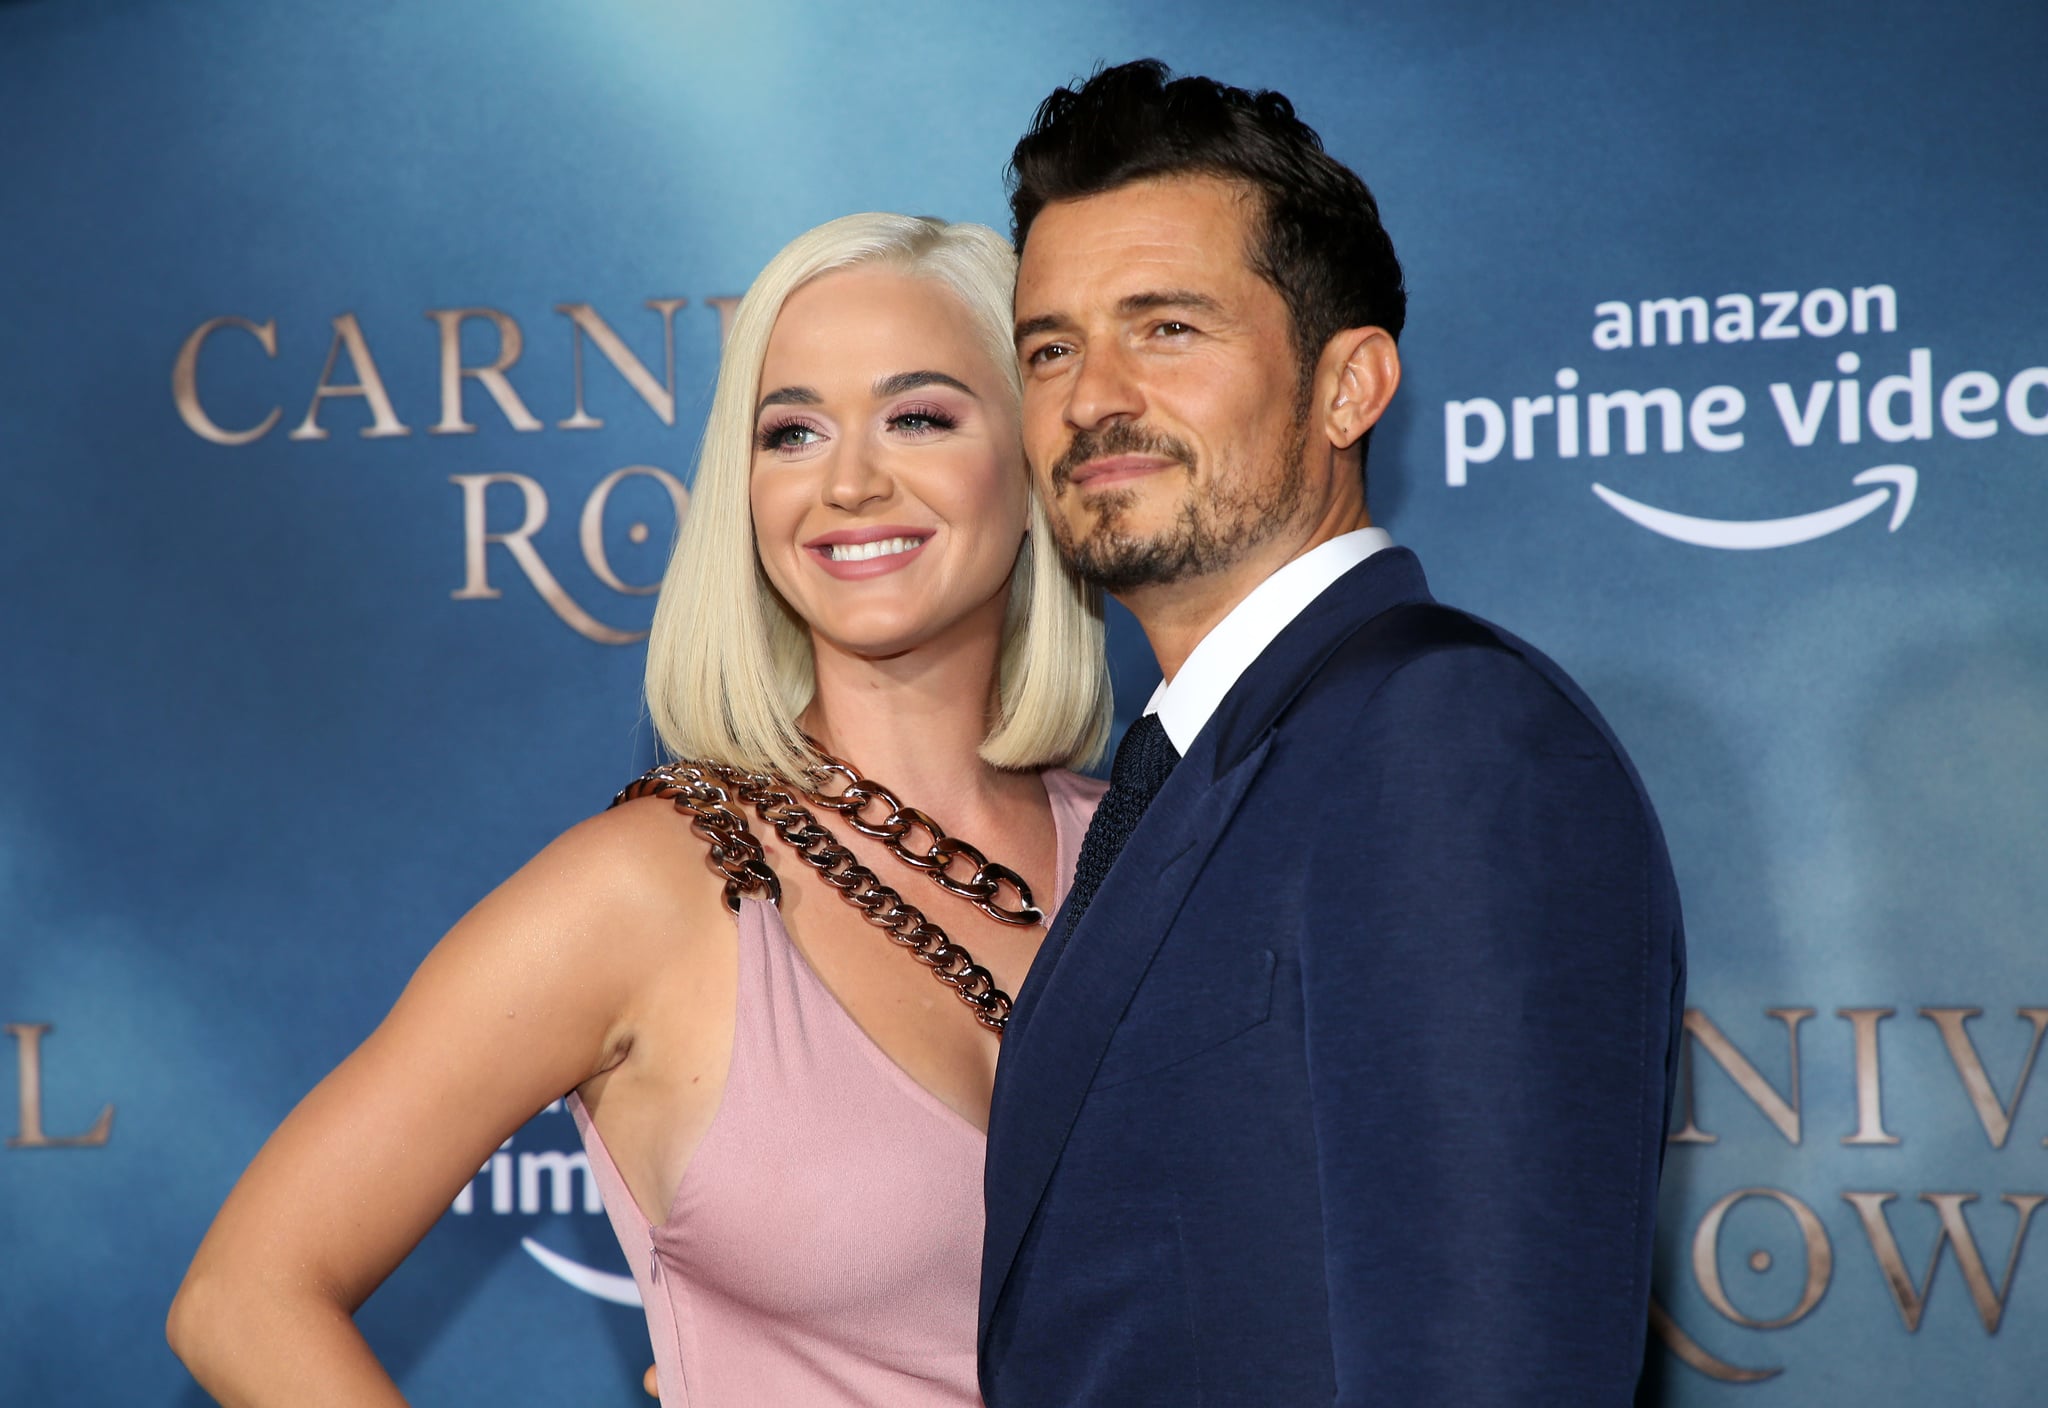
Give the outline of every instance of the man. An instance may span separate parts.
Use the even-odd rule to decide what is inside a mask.
[[[1035,965],[1006,1035],[990,1131],[981,1323],[982,1385],[991,1408],[1158,1404],[1604,1405],[1629,1402],[1644,1354],[1653,1214],[1682,998],[1683,952],[1677,898],[1657,823],[1632,768],[1593,708],[1555,665],[1509,634],[1432,602],[1416,559],[1371,524],[1365,493],[1366,440],[1400,381],[1401,274],[1371,195],[1274,93],[1248,93],[1141,61],[1052,94],[1014,153],[1017,314],[1027,452],[1065,556],[1134,611],[1166,681],[1122,743],[1066,909]]]

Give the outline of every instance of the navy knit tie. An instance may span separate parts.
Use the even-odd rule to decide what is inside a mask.
[[[1090,904],[1098,888],[1154,798],[1181,757],[1155,714],[1149,712],[1130,724],[1115,753],[1109,787],[1094,814],[1084,838],[1073,883],[1060,917],[1060,924],[1070,932]]]

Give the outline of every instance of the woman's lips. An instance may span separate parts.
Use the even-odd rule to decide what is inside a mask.
[[[884,529],[847,530],[825,535],[804,545],[825,572],[840,580],[857,580],[884,575],[904,568],[923,551],[933,536],[930,530]]]

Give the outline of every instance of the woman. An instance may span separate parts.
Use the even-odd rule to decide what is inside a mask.
[[[304,1100],[253,1161],[206,1237],[170,1312],[171,1343],[206,1388],[230,1403],[401,1403],[350,1317],[508,1134],[566,1091],[647,1308],[664,1404],[973,1405],[983,1142],[1002,1017],[1056,906],[1100,787],[1063,769],[1100,751],[1109,709],[1099,609],[1059,567],[1021,459],[1007,245],[985,227],[860,214],[800,236],[768,265],[735,314],[687,520],[665,579],[649,644],[647,699],[664,747],[703,764],[643,780],[629,801],[568,831],[481,903],[437,945],[379,1029]],[[864,881],[799,819],[806,812],[874,874]],[[818,773],[821,754],[859,770]]]

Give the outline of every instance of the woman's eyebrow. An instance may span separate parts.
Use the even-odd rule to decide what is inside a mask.
[[[770,392],[762,397],[757,407],[757,415],[771,405],[816,405],[821,403],[822,397],[812,388],[801,386],[786,386]]]
[[[874,383],[873,393],[878,399],[894,396],[928,385],[939,385],[957,390],[978,400],[979,396],[972,388],[951,375],[933,369],[901,372],[880,378]]]

